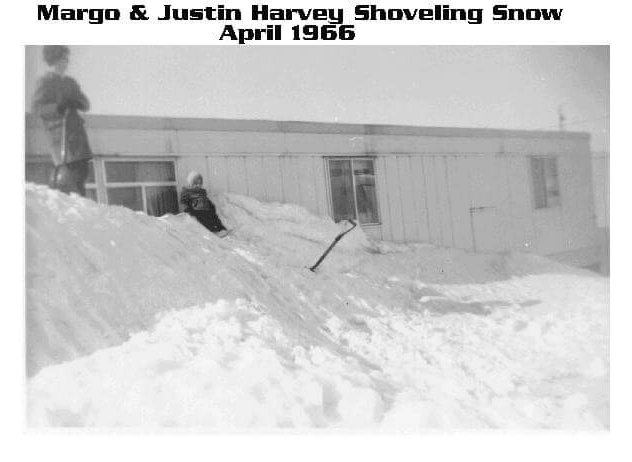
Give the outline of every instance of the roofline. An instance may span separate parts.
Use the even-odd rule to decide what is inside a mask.
[[[449,137],[499,138],[589,139],[590,135],[584,132],[503,129],[491,128],[427,127],[400,125],[332,123],[318,122],[258,120],[254,119],[185,118],[121,115],[87,114],[84,118],[88,127],[98,129],[174,130],[207,131],[269,132],[290,133],[337,134]],[[26,113],[26,127],[31,128],[39,125],[33,113]]]

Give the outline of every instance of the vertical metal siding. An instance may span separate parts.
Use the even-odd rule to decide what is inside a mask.
[[[227,158],[228,170],[228,178],[229,192],[244,195],[248,195],[248,187],[246,177],[244,157],[242,156],[231,156]]]
[[[267,200],[271,202],[283,202],[283,189],[281,171],[281,162],[279,156],[266,156],[263,160],[263,171],[262,173],[264,177]]]
[[[468,250],[473,249],[473,240],[470,221],[470,197],[469,172],[466,164],[467,158],[464,156],[451,156],[447,158],[447,163],[449,183],[449,189],[451,196],[450,204],[453,227],[453,232],[455,247]]]
[[[210,191],[217,191],[228,192],[229,190],[228,178],[229,178],[226,158],[223,156],[213,156],[207,158]]]
[[[443,240],[439,206],[437,193],[434,157],[428,156],[430,157],[423,157],[423,164],[428,210],[428,218],[430,226],[430,242],[437,245],[442,245]]]
[[[428,210],[426,184],[422,158],[418,156],[409,156],[410,166],[410,171],[412,175],[412,187],[414,202],[414,213],[416,217],[419,231],[419,240],[423,242],[430,242],[430,231],[428,219]]]
[[[305,157],[296,158],[295,166],[300,189],[300,203],[311,212],[318,215],[317,191],[316,193],[315,184],[313,179],[315,175],[313,159],[310,155]]]
[[[495,185],[497,189],[496,200],[496,205],[498,212],[499,227],[501,231],[501,240],[503,250],[514,249],[514,243],[517,239],[513,234],[512,211],[511,188],[510,190],[509,179],[507,173],[507,164],[508,156],[502,154],[494,156]]]
[[[479,251],[513,249],[543,253],[577,249],[592,245],[594,238],[592,223],[593,210],[591,190],[584,187],[591,182],[590,158],[558,156],[558,165],[562,207],[534,211],[528,156],[473,155],[429,156],[402,154],[375,157],[376,186],[381,225],[370,232],[373,237],[402,242],[430,242],[440,245],[472,250],[476,239],[472,230],[479,234]],[[329,215],[329,200],[325,158],[321,155],[304,155],[300,156],[276,155],[248,156],[218,155],[179,157],[177,165],[177,182],[182,185],[190,170],[197,170],[205,176],[205,184],[211,192],[223,191],[252,196],[258,200],[296,203],[319,215]],[[471,216],[470,207],[488,208]]]
[[[259,156],[250,156],[244,158],[245,166],[246,178],[248,186],[249,195],[261,201],[267,201],[265,186],[265,182],[263,174],[263,158]]]
[[[377,195],[380,208],[381,229],[383,239],[388,240],[393,240],[393,232],[391,208],[390,202],[391,203],[388,185],[386,178],[386,157],[378,157],[375,163],[376,171]]]
[[[390,220],[391,222],[392,240],[400,242],[405,241],[404,219],[402,207],[402,198],[400,192],[400,186],[397,156],[390,156],[385,158],[385,170],[386,186],[388,189],[389,204],[391,213]]]
[[[444,246],[450,247],[454,245],[451,222],[450,209],[450,201],[447,180],[445,158],[441,156],[434,157],[435,175],[435,183],[437,192],[437,196],[439,208],[439,216],[442,232],[442,240],[441,244]]]
[[[578,156],[572,159],[566,156],[560,156],[558,163],[558,172],[560,185],[561,203],[561,208],[565,225],[565,233],[567,237],[566,247],[570,249],[594,245],[597,239],[594,225],[596,218],[595,197],[593,188],[592,159],[587,155]]]
[[[281,162],[281,172],[283,192],[283,197],[282,201],[286,203],[295,203],[300,196],[300,191],[298,183],[298,178],[294,167],[295,159],[290,156],[283,156],[280,158]]]
[[[327,181],[327,176],[325,172],[325,165],[323,157],[319,156],[311,156],[312,170],[314,173],[312,180],[314,185],[314,190],[316,194],[317,210],[319,215],[323,216],[328,215],[327,188],[328,188]]]
[[[535,251],[536,242],[535,227],[533,216],[533,206],[531,180],[527,156],[512,156],[507,158],[506,162],[511,212],[511,248],[518,249],[527,252]]]
[[[411,170],[410,161],[410,156],[397,156],[398,174],[398,185],[402,207],[403,215],[404,240],[410,242],[419,241],[421,238],[421,233],[419,227],[419,221],[417,217],[418,214],[415,205],[415,201],[413,187],[414,174]]]

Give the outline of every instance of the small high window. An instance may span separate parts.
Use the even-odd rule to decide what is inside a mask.
[[[553,157],[531,157],[531,170],[533,183],[534,205],[536,209],[555,207],[560,205],[560,193],[557,162],[557,158]]]
[[[361,224],[379,224],[379,218],[375,185],[374,159],[362,158],[336,158],[328,159],[328,163],[332,208],[334,220],[356,219]]]

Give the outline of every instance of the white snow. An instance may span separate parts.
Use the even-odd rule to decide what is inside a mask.
[[[314,274],[308,270],[343,226],[296,206],[264,203],[232,194],[213,197],[223,220],[235,232],[219,240],[186,215],[155,218],[120,207],[109,207],[33,185],[26,185],[28,421],[31,426],[174,426],[225,429],[307,427],[418,431],[422,429],[524,428],[605,429],[609,423],[608,279],[538,257],[523,255],[479,255],[431,246],[370,242],[359,228],[348,234]]]

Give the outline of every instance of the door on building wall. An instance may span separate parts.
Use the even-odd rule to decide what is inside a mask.
[[[477,252],[498,252],[505,249],[505,238],[503,229],[503,222],[499,205],[504,189],[504,175],[501,162],[503,160],[491,155],[485,155],[478,157],[474,157],[469,160],[471,163],[469,171],[470,187],[470,204],[469,215],[473,246],[473,250]]]

